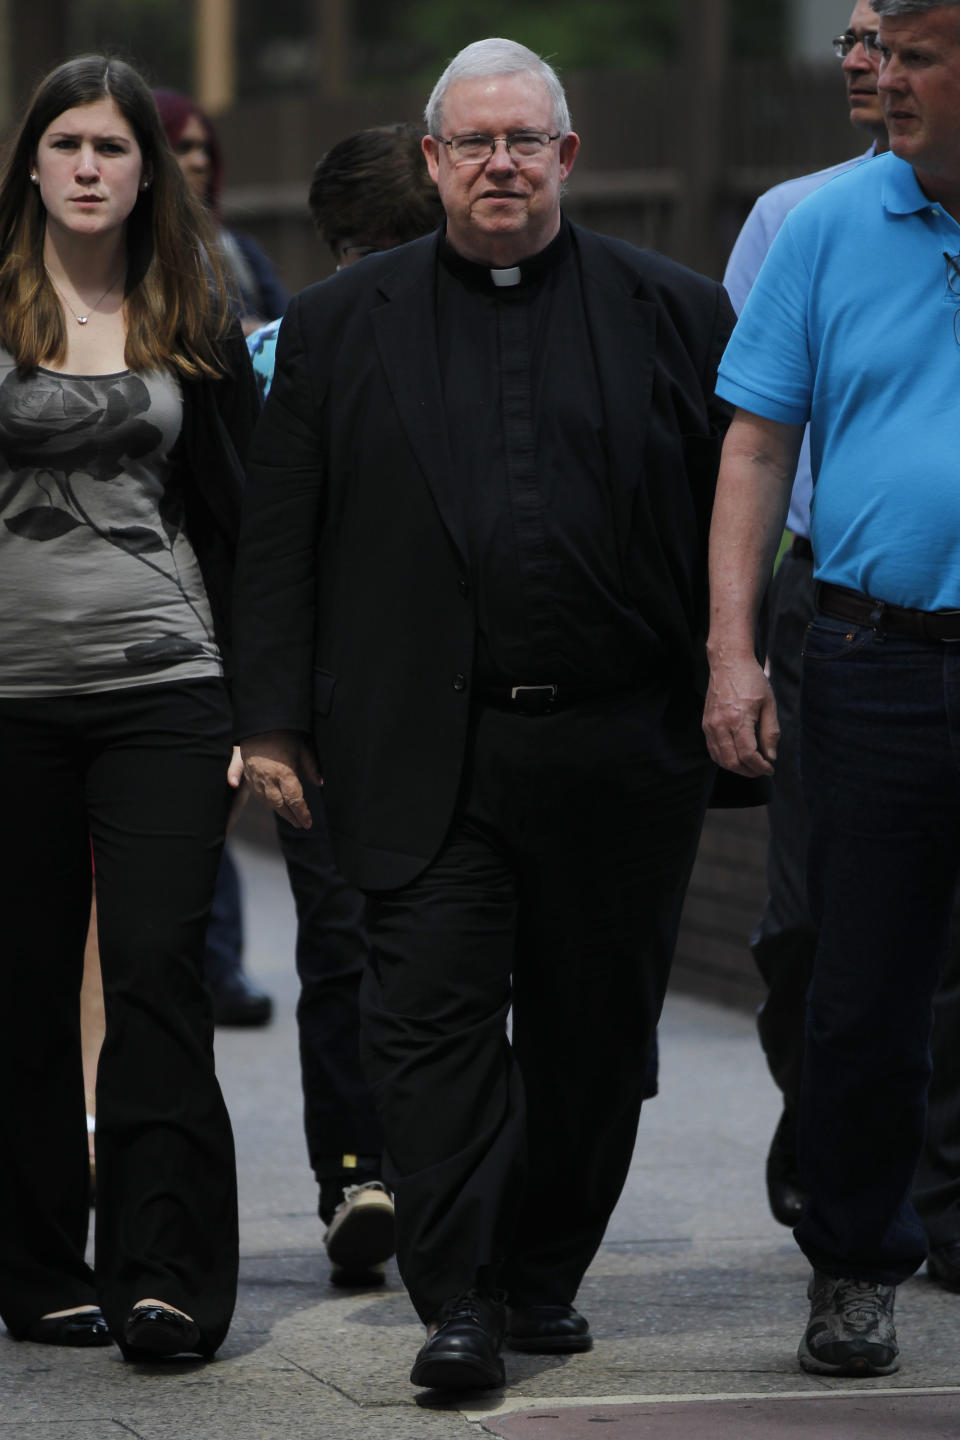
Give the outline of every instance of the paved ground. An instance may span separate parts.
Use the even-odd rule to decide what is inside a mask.
[[[0,1440],[408,1440],[481,1440],[488,1435],[514,1440],[825,1440],[960,1437],[960,1302],[919,1277],[902,1288],[897,1307],[904,1363],[898,1375],[872,1382],[818,1381],[799,1372],[794,1355],[805,1315],[806,1268],[789,1235],[767,1213],[762,1186],[763,1157],[778,1110],[749,1019],[687,998],[670,999],[661,1029],[662,1095],[647,1107],[627,1189],[580,1297],[597,1339],[592,1353],[562,1359],[507,1355],[507,1389],[453,1406],[411,1389],[406,1374],[423,1335],[394,1270],[383,1291],[346,1294],[330,1288],[300,1128],[292,959],[293,915],[279,859],[243,844],[238,855],[247,883],[250,970],[277,996],[278,1019],[265,1032],[218,1032],[218,1064],[237,1133],[241,1189],[241,1288],[234,1328],[215,1363],[128,1367],[116,1351],[69,1352],[0,1339]]]

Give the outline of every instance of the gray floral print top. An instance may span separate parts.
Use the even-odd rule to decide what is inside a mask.
[[[170,456],[181,427],[182,399],[176,378],[161,372],[133,372],[85,377],[40,370],[20,377],[10,356],[0,348],[0,693],[7,697],[89,692],[148,685],[173,680],[221,675],[222,669],[198,562],[183,529],[183,506]]]

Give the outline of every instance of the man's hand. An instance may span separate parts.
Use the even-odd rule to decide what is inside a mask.
[[[240,744],[246,782],[260,800],[272,810],[298,828],[311,828],[312,820],[299,777],[304,776],[318,786],[323,784],[315,757],[306,736],[297,731],[275,731],[249,737]]]
[[[711,655],[711,675],[707,693],[703,723],[709,751],[716,764],[744,776],[772,775],[780,733],[773,691],[761,666],[750,655],[734,660],[720,655]]]
[[[803,433],[802,425],[788,425],[738,410],[725,437],[710,533],[710,577],[711,619],[707,648],[711,672],[702,724],[711,756],[721,766],[746,777],[771,776],[780,732],[772,689],[752,650],[761,597],[772,573],[778,544],[781,538]]]

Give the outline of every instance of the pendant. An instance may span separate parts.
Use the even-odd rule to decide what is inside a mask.
[[[80,316],[76,316],[77,323],[81,325],[85,325],[88,323],[89,317],[88,315]]]

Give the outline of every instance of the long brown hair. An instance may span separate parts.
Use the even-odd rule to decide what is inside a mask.
[[[127,326],[124,361],[132,369],[174,369],[186,376],[222,374],[218,343],[229,323],[227,293],[208,216],[191,194],[165,136],[151,91],[137,71],[120,59],[87,54],[60,65],[39,84],[0,174],[0,336],[23,373],[47,361],[61,361],[66,352],[66,332],[62,307],[43,264],[46,213],[37,188],[29,179],[41,136],[62,112],[106,98],[112,99],[132,129],[152,179],[149,188],[141,190],[126,223],[127,267],[125,310]]]

